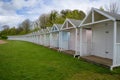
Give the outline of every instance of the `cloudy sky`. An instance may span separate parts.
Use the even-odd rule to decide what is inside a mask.
[[[99,8],[100,6],[104,6],[103,7],[112,1],[113,0],[0,0],[0,28],[1,26],[6,24],[11,26],[15,26],[20,23],[25,19],[27,18],[33,21],[37,19],[41,14],[50,12],[51,10],[55,10],[59,11],[63,9],[71,9],[71,10],[75,9],[84,10],[82,11],[86,12],[92,7]],[[115,0],[118,1],[120,2],[119,0]]]

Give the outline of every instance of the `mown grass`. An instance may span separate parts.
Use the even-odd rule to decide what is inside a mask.
[[[83,61],[68,55],[52,50],[32,43],[19,41],[7,41],[8,43],[0,45],[0,80],[120,80],[120,68],[115,69],[114,71],[110,71],[109,69],[89,63]]]

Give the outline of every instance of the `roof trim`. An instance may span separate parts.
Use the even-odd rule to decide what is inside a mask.
[[[92,9],[91,9],[83,20],[78,27],[82,27],[81,26],[83,23],[88,17],[92,11]]]
[[[85,24],[83,24],[90,14],[91,13],[95,11],[104,16],[105,16],[110,19],[114,21],[117,20],[115,18],[107,14],[106,14],[103,12],[95,8],[92,8],[84,19],[80,24],[78,27],[82,27],[80,26]],[[95,22],[90,22],[93,23]]]
[[[63,28],[65,24],[67,21],[71,23],[71,25],[72,25],[74,26],[70,28],[76,28],[76,26],[72,23],[70,19],[66,18],[66,19],[63,24],[60,30],[62,30],[71,29],[67,27],[69,26],[66,27],[68,28]]]
[[[59,29],[57,25],[55,24],[54,23],[52,29],[51,27],[51,32],[55,32],[60,30]],[[57,30],[53,31],[54,26],[55,28],[56,26]]]
[[[92,9],[99,13],[109,18],[110,18],[110,19],[115,21],[116,19],[113,17],[107,14],[106,14],[103,12],[95,8]]]

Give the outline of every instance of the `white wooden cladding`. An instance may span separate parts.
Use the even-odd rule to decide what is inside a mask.
[[[120,43],[117,43],[116,46],[116,54],[115,52],[116,56],[115,60],[113,60],[113,64],[114,62],[113,67],[115,65],[116,66],[120,66]]]

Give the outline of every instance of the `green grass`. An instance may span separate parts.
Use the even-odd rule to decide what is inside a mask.
[[[118,68],[111,72],[109,69],[103,67],[88,63],[68,55],[52,50],[38,45],[27,42],[17,41],[9,41],[7,42],[9,43],[0,45],[0,80],[120,80],[120,68]]]

